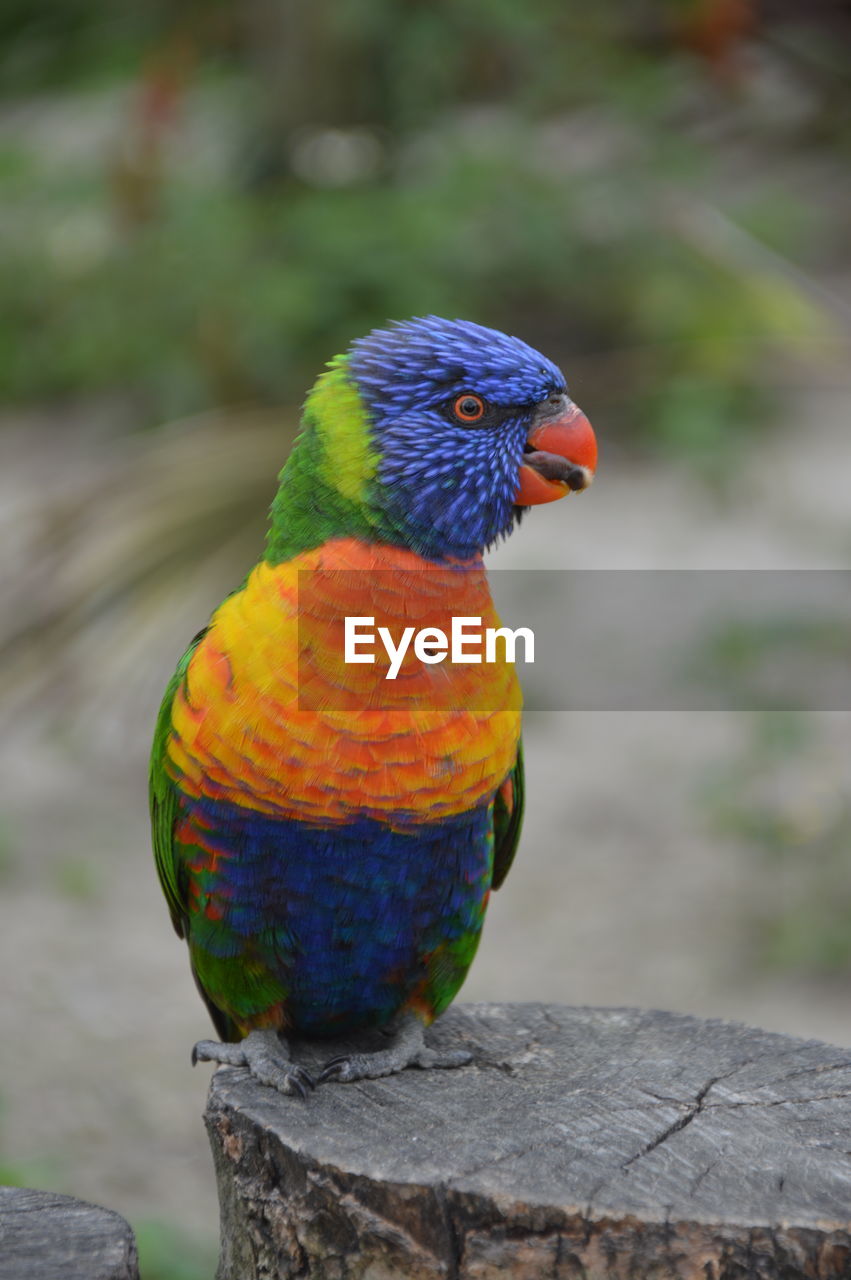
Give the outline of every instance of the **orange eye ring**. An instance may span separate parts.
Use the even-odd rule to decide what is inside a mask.
[[[485,402],[479,395],[467,392],[458,396],[453,403],[453,412],[457,420],[467,425],[481,420],[485,412]]]

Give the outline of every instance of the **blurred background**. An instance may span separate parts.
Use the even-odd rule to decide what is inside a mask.
[[[155,881],[146,826],[146,754],[159,698],[183,646],[258,556],[277,471],[289,450],[303,395],[326,359],[376,323],[417,314],[461,315],[518,334],[560,363],[602,443],[599,479],[590,495],[535,511],[491,562],[505,568],[848,568],[851,557],[851,113],[851,6],[844,0],[595,0],[410,0],[238,0],[189,3],[7,0],[0,13],[0,572],[3,727],[0,742],[0,1162],[0,1180],[68,1192],[121,1210],[139,1231],[144,1280],[200,1280],[213,1274],[218,1222],[212,1169],[201,1122],[207,1071],[189,1069],[189,1046],[210,1030]],[[649,1005],[727,1017],[851,1045],[851,715],[837,711],[533,713],[527,723],[529,814],[521,855],[492,912],[464,998]],[[727,650],[731,681],[741,675],[742,643]]]

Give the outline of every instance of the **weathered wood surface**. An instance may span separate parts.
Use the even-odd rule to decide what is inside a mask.
[[[658,1012],[515,1004],[454,1006],[428,1034],[434,1043],[472,1048],[474,1065],[450,1071],[416,1071],[373,1082],[321,1085],[306,1103],[255,1085],[242,1069],[219,1069],[212,1081],[206,1118],[215,1157],[222,1209],[221,1280],[304,1278],[323,1280],[534,1280],[722,1280],[851,1278],[851,1051],[717,1021]],[[305,1045],[295,1055],[310,1068],[339,1050]]]
[[[0,1280],[138,1280],[139,1274],[135,1238],[129,1224],[116,1213],[64,1195],[11,1187],[0,1187]]]

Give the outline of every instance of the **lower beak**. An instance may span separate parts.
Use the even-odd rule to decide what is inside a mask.
[[[528,438],[522,464],[520,468],[514,502],[518,506],[538,505],[560,499],[570,492],[585,490],[593,480],[597,462],[597,442],[591,423],[579,408],[568,401],[563,412],[534,426]]]

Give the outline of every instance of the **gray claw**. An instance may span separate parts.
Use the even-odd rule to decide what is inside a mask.
[[[293,1066],[289,1072],[289,1077],[293,1090],[298,1093],[303,1100],[306,1100],[309,1092],[315,1088],[315,1082],[312,1076],[301,1066]]]
[[[283,1093],[306,1099],[314,1084],[312,1076],[301,1066],[292,1063],[288,1057],[286,1045],[277,1032],[269,1030],[251,1031],[242,1041],[235,1043],[223,1043],[205,1040],[197,1042],[192,1051],[192,1062],[194,1067],[199,1061],[214,1061],[220,1064],[246,1067],[254,1079]]]
[[[324,1067],[317,1078],[317,1085],[333,1079],[338,1079],[342,1080],[346,1079],[345,1071],[347,1064],[352,1060],[343,1056],[329,1061]]]
[[[340,1055],[327,1061],[322,1070],[317,1078],[317,1084],[320,1084],[328,1080],[341,1077],[346,1065],[352,1059],[347,1055]]]

